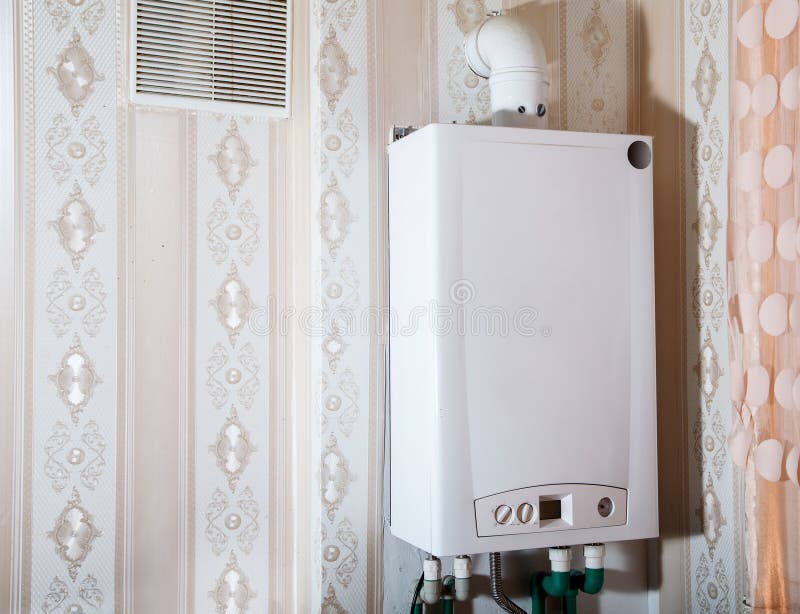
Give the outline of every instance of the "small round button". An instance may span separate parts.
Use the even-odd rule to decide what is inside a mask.
[[[608,517],[612,513],[614,508],[613,501],[607,497],[603,497],[598,503],[598,507],[597,507],[599,515],[604,518]]]
[[[524,524],[530,523],[534,518],[535,512],[534,508],[532,504],[526,502],[520,505],[517,509],[517,517],[520,522]]]
[[[495,520],[500,524],[507,524],[511,521],[513,516],[511,507],[504,504],[497,507],[494,512]]]

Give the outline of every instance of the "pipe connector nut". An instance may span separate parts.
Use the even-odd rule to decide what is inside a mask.
[[[432,605],[438,603],[441,597],[442,582],[441,565],[440,558],[432,557],[424,560],[423,565],[424,582],[421,594],[421,599],[425,604]]]
[[[604,544],[588,544],[583,546],[583,551],[585,562],[585,567],[588,569],[602,569],[604,565],[605,548]]]
[[[571,567],[572,553],[571,547],[566,546],[564,547],[549,548],[549,559],[551,563],[551,570],[554,572],[569,572]]]
[[[441,560],[435,557],[432,557],[424,560],[423,564],[424,580],[427,581],[436,581],[441,580],[442,576],[441,571]]]
[[[472,566],[471,557],[464,555],[460,555],[455,558],[453,562],[453,574],[456,579],[471,578],[472,574]]]

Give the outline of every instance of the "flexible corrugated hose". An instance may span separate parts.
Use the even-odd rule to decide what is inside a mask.
[[[507,597],[503,589],[502,576],[501,556],[499,552],[490,553],[490,593],[495,602],[505,611],[511,614],[526,614],[526,612]]]

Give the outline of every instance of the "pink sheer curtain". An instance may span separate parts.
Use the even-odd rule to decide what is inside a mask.
[[[798,459],[800,455],[800,238],[797,227],[800,213],[800,35],[798,31],[798,0],[736,0],[733,15],[735,28],[731,43],[730,201],[728,231],[728,271],[731,396],[737,415],[729,440],[730,457],[746,472],[748,549],[752,605],[755,612],[800,612],[800,489],[798,485]]]

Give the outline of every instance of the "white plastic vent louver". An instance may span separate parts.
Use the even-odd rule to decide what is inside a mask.
[[[216,110],[231,106],[248,105],[247,112],[262,112],[285,116],[288,108],[289,0],[136,0],[134,4],[133,97],[136,102]]]

